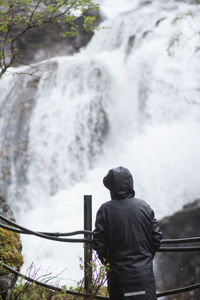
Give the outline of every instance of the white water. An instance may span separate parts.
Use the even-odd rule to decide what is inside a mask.
[[[110,1],[103,3],[103,9],[108,18],[104,25],[108,28],[97,32],[88,47],[72,57],[55,58],[50,60],[58,65],[54,73],[48,75],[49,79],[40,82],[36,106],[31,121],[29,137],[29,153],[30,165],[27,172],[28,183],[21,193],[31,206],[25,214],[26,204],[15,200],[15,206],[20,206],[18,220],[21,224],[34,230],[47,231],[71,231],[83,228],[82,211],[84,194],[93,194],[93,213],[95,219],[95,212],[102,202],[109,200],[109,195],[102,184],[102,179],[109,169],[121,165],[129,168],[134,175],[136,196],[144,199],[151,204],[159,218],[173,213],[187,203],[200,196],[199,176],[200,172],[200,141],[199,137],[200,127],[200,54],[193,51],[198,43],[198,36],[194,34],[195,28],[199,28],[199,6],[176,3],[172,1],[155,1],[148,5],[138,5],[136,0],[132,6],[132,1]],[[82,276],[78,264],[78,259],[83,253],[82,246],[53,242],[23,236],[23,242],[25,261],[24,271],[33,260],[43,271],[49,267],[55,272],[68,268],[63,275],[65,284],[71,285]],[[175,45],[173,57],[168,55],[167,50],[171,37],[182,31],[179,42]],[[189,11],[195,13],[193,18],[187,17],[172,26],[172,20],[178,15]],[[104,137],[101,130],[105,125],[105,114],[109,125],[108,134]],[[132,48],[128,48],[128,39],[135,34],[135,40]],[[10,190],[10,200],[18,188],[14,182]],[[156,28],[155,23],[162,18],[166,18]]]

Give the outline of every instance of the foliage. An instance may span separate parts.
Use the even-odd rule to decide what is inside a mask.
[[[66,294],[65,289],[72,290],[79,292],[85,292],[84,287],[84,278],[79,282],[77,283],[77,287],[70,287],[68,288],[65,286],[62,287],[63,293],[56,292],[29,282],[23,283],[24,280],[22,278],[15,286],[8,300],[69,300],[83,300],[83,296],[79,296]],[[95,295],[108,296],[107,287],[103,286],[106,281],[106,274],[109,268],[108,264],[102,265],[98,259],[97,255],[94,253],[93,257],[93,261],[89,263],[88,268],[88,272],[92,267],[92,277],[93,279],[90,288],[90,296],[86,299],[90,300],[94,299]],[[32,264],[27,271],[28,273],[27,275],[33,279],[45,283],[54,280],[54,283],[52,281],[50,285],[58,286],[59,278],[59,274],[54,276],[50,273],[43,275],[39,276],[38,273],[40,269],[35,268],[34,264]],[[80,268],[83,269],[83,261],[80,257]]]
[[[4,229],[0,227],[0,260],[6,264],[12,267],[15,266],[19,272],[19,270],[23,263],[23,257],[20,250],[21,250],[21,246],[19,236],[18,234]],[[1,265],[0,267],[0,275],[9,273],[7,272],[9,271],[5,270]]]
[[[54,293],[51,291],[42,287],[38,286],[34,285],[36,284],[31,284],[26,286],[26,284],[20,283],[21,284],[16,284],[9,298],[9,300],[18,300],[16,299],[25,300],[40,300],[51,299]]]
[[[91,9],[96,9],[99,7],[91,0],[0,0],[0,79],[10,66],[12,66],[20,54],[16,43],[28,32],[34,29],[39,29],[48,24],[62,25],[64,28],[64,37],[77,35],[78,30],[78,26],[75,21],[78,15],[82,15],[84,21],[83,26],[85,30],[94,30],[93,25],[95,18],[87,15],[87,11]]]
[[[90,295],[87,300],[91,300],[95,298],[93,297],[98,294],[99,295],[108,296],[107,288],[104,285],[107,279],[107,272],[109,269],[109,264],[105,262],[106,263],[102,265],[96,253],[93,251],[93,257],[92,261],[88,264],[88,268],[86,274],[92,272],[92,280],[90,288],[89,286],[90,291]],[[84,281],[85,277],[78,283],[78,287],[75,289],[80,292],[85,292],[84,287]],[[83,269],[84,263],[81,257],[80,259],[80,269]]]
[[[34,284],[32,284],[28,285],[25,289],[25,284],[21,283],[20,284],[16,284],[8,300],[72,300],[76,299],[79,300],[83,300],[83,297],[79,297],[63,293],[60,293],[52,291],[43,287],[38,286]],[[98,295],[107,296],[107,288],[102,286],[99,290]]]

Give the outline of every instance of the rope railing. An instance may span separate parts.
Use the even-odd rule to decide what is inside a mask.
[[[170,239],[164,239],[162,240],[162,244],[172,244],[185,243],[189,243],[200,242],[200,237],[189,237],[191,238],[186,238]]]
[[[67,233],[61,233],[39,232],[28,229],[8,219],[1,215],[0,214],[0,219],[15,227],[15,228],[8,226],[4,224],[0,223],[0,227],[15,232],[23,234],[28,234],[55,241],[65,242],[76,243],[80,243],[91,242],[91,239],[86,239],[84,238],[80,239],[70,238],[61,238],[58,236],[69,236],[81,234],[87,234],[92,235],[92,231],[85,230],[81,230]],[[199,252],[200,250],[200,246],[191,246],[189,247],[162,247],[157,251],[160,252]],[[173,239],[166,239],[162,240],[162,244],[169,244],[186,243],[200,242],[200,237],[191,237],[193,238]]]
[[[66,233],[52,232],[37,232],[45,235],[56,237],[63,236],[71,236],[75,235],[84,234],[92,235],[92,231],[83,230],[79,230],[77,231],[70,232]],[[0,222],[0,227],[1,227],[8,230],[21,234],[30,234],[30,235],[33,233],[22,231],[24,230],[17,229],[6,225]],[[15,224],[17,225],[16,222]]]
[[[1,215],[0,214],[0,219],[8,223],[8,224],[13,226],[19,229],[25,233],[31,234],[36,236],[50,240],[63,242],[80,243],[84,243],[89,241],[90,240],[84,239],[76,239],[62,238],[50,236],[46,234],[38,232],[31,230],[19,225],[14,222],[9,220],[3,216]]]
[[[90,230],[81,230],[72,232],[64,233],[54,232],[56,233],[50,232],[39,232],[31,230],[20,225],[12,221],[1,215],[0,214],[0,219],[10,225],[10,226],[0,223],[0,227],[17,233],[33,235],[50,240],[56,241],[76,243],[89,243],[93,240],[89,237],[94,233]],[[69,294],[74,295],[85,297],[89,297],[88,291],[85,293],[69,290],[64,290],[60,288],[38,281],[27,276],[15,270],[9,266],[2,262],[0,262],[1,266],[3,266],[6,270],[19,276],[26,280],[49,289],[53,290],[57,292],[64,292]],[[200,246],[180,247],[172,247],[169,246],[165,247],[161,247],[157,252],[189,252],[200,251]],[[200,288],[200,283],[180,288],[171,290],[159,293],[157,293],[157,297],[161,297],[189,291]],[[189,243],[200,242],[200,237],[190,237],[192,238],[166,239],[162,239],[162,244],[170,244]],[[61,238],[61,237],[77,235],[79,234],[84,234],[84,236],[89,238],[76,239],[72,238]],[[104,296],[97,295],[92,298],[97,299],[110,299]]]
[[[197,289],[199,289],[200,287],[200,283],[195,284],[191,285],[181,288],[177,288],[177,289],[170,290],[163,292],[157,293],[157,296],[158,298],[171,295],[180,294],[178,293],[183,293]]]
[[[191,247],[160,247],[160,249],[156,252],[199,252],[200,250],[200,246],[193,246]]]
[[[64,293],[73,295],[85,297],[89,297],[89,294],[81,292],[70,290],[64,289],[38,281],[38,280],[31,278],[15,270],[6,264],[2,262],[0,262],[0,265],[10,272],[30,282],[48,289],[52,290],[56,292]],[[176,294],[180,293],[184,293],[190,291],[200,288],[200,283],[198,283],[196,284],[191,285],[181,288],[179,288],[162,292],[159,292],[156,294],[158,299],[159,298],[162,297]],[[96,295],[92,298],[97,299],[109,299],[109,297],[97,295]]]

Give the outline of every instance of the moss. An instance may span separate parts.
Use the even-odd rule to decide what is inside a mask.
[[[16,267],[19,272],[19,270],[23,263],[23,257],[20,250],[21,250],[21,246],[20,241],[19,234],[0,228],[0,260],[4,262],[6,264],[12,267]],[[0,275],[7,274],[8,272],[9,271],[5,270],[1,265],[0,268]]]

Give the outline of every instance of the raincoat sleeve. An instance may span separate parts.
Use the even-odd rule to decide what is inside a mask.
[[[100,208],[97,213],[95,225],[95,229],[93,232],[93,241],[92,248],[97,251],[98,256],[102,264],[106,264],[107,248],[106,237],[106,233],[105,228],[106,230],[105,222],[105,218],[104,218],[102,209]]]
[[[152,245],[154,256],[155,254],[159,249],[160,248],[163,235],[160,229],[157,221],[154,214],[154,213],[153,209],[151,213],[152,221]]]

